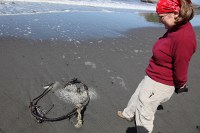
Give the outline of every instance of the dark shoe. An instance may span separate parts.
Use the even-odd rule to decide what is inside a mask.
[[[117,114],[120,118],[126,119],[127,121],[132,122],[134,120],[131,118],[126,118],[122,113],[122,111],[118,111]]]

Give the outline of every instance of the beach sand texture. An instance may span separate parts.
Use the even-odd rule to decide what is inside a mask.
[[[26,39],[17,37],[1,37],[0,40],[0,126],[0,133],[64,133],[68,132],[73,133],[132,133],[136,132],[134,122],[130,123],[117,117],[116,112],[123,109],[139,83],[145,74],[145,69],[148,64],[149,59],[152,54],[151,51],[153,44],[165,31],[163,28],[140,28],[131,30],[127,32],[123,36],[116,38],[102,38],[98,39],[90,38],[81,41],[41,40]],[[95,92],[84,114],[84,126],[77,130],[70,121],[66,120],[55,122],[45,122],[41,124],[37,123],[30,113],[29,106],[30,100],[42,93],[44,85],[57,81],[68,81],[75,77],[86,83],[89,88]],[[197,52],[193,56],[189,70],[189,92],[177,95],[175,93],[168,102],[163,104],[164,110],[160,110],[156,112],[154,132],[157,133],[200,133],[200,119],[199,115],[200,111],[200,91],[199,87],[200,83],[200,55],[198,46]],[[195,27],[195,31],[197,36],[197,43],[200,44],[200,31],[199,27]],[[55,97],[48,97],[47,102],[51,104]],[[63,105],[63,109],[68,107],[66,102],[60,102],[59,104]],[[51,114],[59,115],[60,112],[65,113],[61,109]]]

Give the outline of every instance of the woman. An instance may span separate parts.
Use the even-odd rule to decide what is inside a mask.
[[[167,31],[162,37],[157,40],[153,47],[153,55],[150,60],[149,64],[146,69],[146,75],[139,85],[129,101],[127,107],[122,111],[117,112],[118,116],[125,119],[129,121],[135,120],[138,133],[142,133],[146,132],[151,133],[153,129],[154,116],[158,106],[162,103],[170,99],[174,91],[178,93],[184,91],[188,77],[188,69],[190,60],[192,56],[196,50],[196,40],[194,31],[189,21],[193,18],[194,12],[190,0],[160,0],[157,4],[156,11],[159,17],[161,23],[163,23]]]

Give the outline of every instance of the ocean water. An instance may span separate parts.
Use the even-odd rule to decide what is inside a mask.
[[[65,7],[66,5],[71,6],[85,6],[96,7],[117,9],[121,9],[140,10],[151,11],[155,11],[155,4],[141,2],[140,0],[0,0],[1,5],[0,8],[0,15],[20,14],[31,13],[35,13],[54,12],[58,12],[65,11]],[[192,0],[193,4],[197,4],[200,5],[200,0]]]
[[[117,37],[122,36],[125,31],[135,28],[148,27],[162,27],[162,24],[158,23],[157,15],[155,13],[155,8],[156,4],[148,3],[141,2],[140,0],[0,0],[0,37],[5,36],[19,37],[44,40],[42,39],[49,39],[54,40],[61,39],[69,41],[74,41],[79,42],[80,38],[103,37]],[[200,16],[196,15],[192,22],[193,26],[200,26],[199,19],[200,21]]]
[[[0,11],[0,15],[14,15],[21,14],[40,13],[60,12],[67,12],[76,10],[77,11],[99,11],[99,8],[103,9],[107,9],[111,10],[116,9],[138,10],[155,11],[155,4],[143,3],[138,0],[130,1],[132,0],[121,0],[123,1],[117,0],[5,0],[1,0]],[[90,8],[85,8],[87,7],[96,7],[92,9]],[[67,7],[71,7],[72,8],[67,8]]]

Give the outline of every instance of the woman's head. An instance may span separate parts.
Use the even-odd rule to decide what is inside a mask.
[[[184,23],[189,21],[193,18],[194,14],[194,10],[192,6],[192,4],[190,0],[159,0],[159,2],[157,4],[156,11],[157,13],[160,17],[160,21],[164,24],[167,29],[169,29],[175,25],[180,23]],[[164,16],[166,17],[163,17]]]

